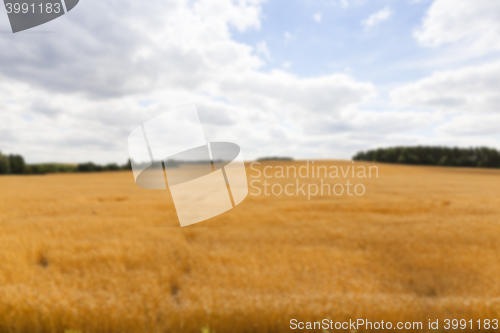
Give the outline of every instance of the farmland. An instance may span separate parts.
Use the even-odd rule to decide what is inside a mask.
[[[356,166],[378,166],[378,177],[336,179],[327,178],[322,181],[333,185],[347,180],[365,187],[364,195],[293,195],[255,195],[254,188],[243,203],[221,216],[181,229],[169,191],[144,190],[135,185],[131,172],[121,172],[0,177],[0,332],[62,332],[69,330],[84,332],[200,332],[205,327],[218,333],[259,332],[289,332],[292,317],[300,321],[319,321],[326,318],[338,321],[361,318],[377,321],[420,321],[452,319],[498,319],[500,315],[500,170],[391,165],[356,162]],[[306,162],[266,161],[257,167],[261,172],[267,166],[303,166]],[[352,166],[351,161],[315,161],[317,166]],[[285,185],[297,180],[286,178],[267,178],[268,183]],[[267,180],[258,174],[247,165],[249,180]],[[319,177],[300,179],[304,184],[322,184]]]

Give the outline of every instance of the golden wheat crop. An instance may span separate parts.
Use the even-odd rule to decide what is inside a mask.
[[[36,333],[74,331],[94,333],[129,332],[200,332],[204,326],[217,333],[260,332],[289,332],[290,320],[313,321],[327,318],[337,321],[361,318],[394,322],[452,318],[463,319],[500,318],[500,172],[493,170],[398,166],[379,164],[379,178],[352,179],[352,173],[346,176],[354,183],[363,183],[367,191],[363,196],[316,195],[309,200],[304,195],[256,196],[253,187],[246,200],[234,209],[216,218],[185,228],[179,227],[174,206],[168,191],[143,190],[135,185],[130,172],[0,177],[0,332]],[[266,166],[303,166],[305,162],[274,162],[264,162],[257,168],[262,171]],[[353,166],[348,161],[316,161],[315,166]],[[296,179],[262,177],[258,180],[284,185]],[[306,184],[322,184],[316,177],[299,180]],[[347,180],[327,178],[324,182],[333,184]],[[257,173],[247,166],[249,181]]]

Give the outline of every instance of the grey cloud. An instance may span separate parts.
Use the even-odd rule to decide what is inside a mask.
[[[128,0],[83,1],[68,14],[43,26],[43,30],[51,30],[57,33],[13,36],[0,34],[0,104],[12,99],[17,103],[0,110],[0,114],[15,131],[4,137],[7,144],[34,161],[87,161],[106,162],[127,160],[126,139],[132,129],[153,116],[196,102],[210,138],[241,143],[246,159],[270,154],[289,155],[326,155],[349,157],[348,149],[362,141],[350,136],[353,132],[396,133],[428,124],[405,116],[388,118],[378,114],[361,113],[356,109],[377,96],[374,85],[343,74],[332,74],[319,77],[301,78],[282,71],[261,72],[262,59],[256,56],[251,46],[236,42],[231,37],[230,26],[242,31],[259,28],[261,1],[222,1],[215,3],[211,0],[187,1],[150,1],[146,7],[143,2]],[[320,131],[307,129],[309,122],[326,128]],[[155,101],[150,105],[140,105],[145,100]],[[26,121],[25,116],[35,117],[35,121]],[[337,142],[342,148],[335,148],[330,142]],[[390,128],[384,127],[383,122],[391,123]]]
[[[305,129],[307,134],[312,135],[332,134],[341,133],[355,133],[356,136],[366,133],[380,137],[392,135],[395,133],[402,133],[407,132],[432,125],[442,118],[438,115],[427,112],[405,112],[389,111],[381,112],[352,110],[354,111],[345,112],[339,117],[323,117],[315,119],[311,119],[305,122]]]
[[[391,92],[391,97],[398,106],[413,107],[421,107],[450,112],[475,112],[486,113],[499,111],[500,97],[498,93],[500,90],[500,62],[495,62],[476,66],[468,67],[450,71],[437,72],[431,76],[398,88]]]
[[[484,115],[480,116],[476,115],[460,115],[445,123],[436,128],[437,132],[443,135],[456,136],[500,136],[499,126],[500,128],[500,114],[496,115]]]

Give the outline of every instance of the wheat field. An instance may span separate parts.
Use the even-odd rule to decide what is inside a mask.
[[[301,321],[365,319],[391,321],[421,321],[425,323],[429,320],[500,318],[500,170],[403,166],[378,164],[379,178],[350,179],[365,184],[366,192],[363,196],[340,195],[294,196],[255,195],[254,188],[243,203],[224,214],[193,226],[180,228],[169,191],[144,190],[136,186],[130,172],[0,177],[0,332],[25,333],[72,332],[218,332],[289,332],[291,318]],[[307,162],[262,162],[258,168],[294,165],[300,167]],[[316,166],[352,166],[351,161],[316,161]],[[293,180],[285,178],[271,178],[267,182],[285,184]],[[300,180],[305,183],[321,183],[318,177]],[[257,173],[247,165],[249,180]],[[326,179],[331,184],[346,180]],[[356,166],[373,165],[356,162]]]

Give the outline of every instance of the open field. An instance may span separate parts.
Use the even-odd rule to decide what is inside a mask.
[[[218,333],[259,332],[288,332],[292,317],[302,321],[329,319],[337,321],[361,318],[377,321],[423,321],[426,325],[429,319],[500,319],[500,170],[400,166],[379,164],[379,178],[349,180],[367,186],[364,196],[332,195],[316,196],[307,201],[307,196],[250,196],[236,208],[216,218],[185,228],[180,228],[169,192],[139,189],[134,183],[131,172],[0,177],[0,332],[63,332],[70,329],[86,332],[199,332],[206,326]],[[317,161],[315,165],[353,166],[347,161]],[[305,165],[301,162],[264,162],[259,167],[283,165]],[[295,183],[295,179],[272,178],[268,183]],[[303,183],[321,183],[319,178],[299,179]],[[345,183],[345,179],[328,179],[324,183]],[[257,174],[247,167],[248,177]]]

